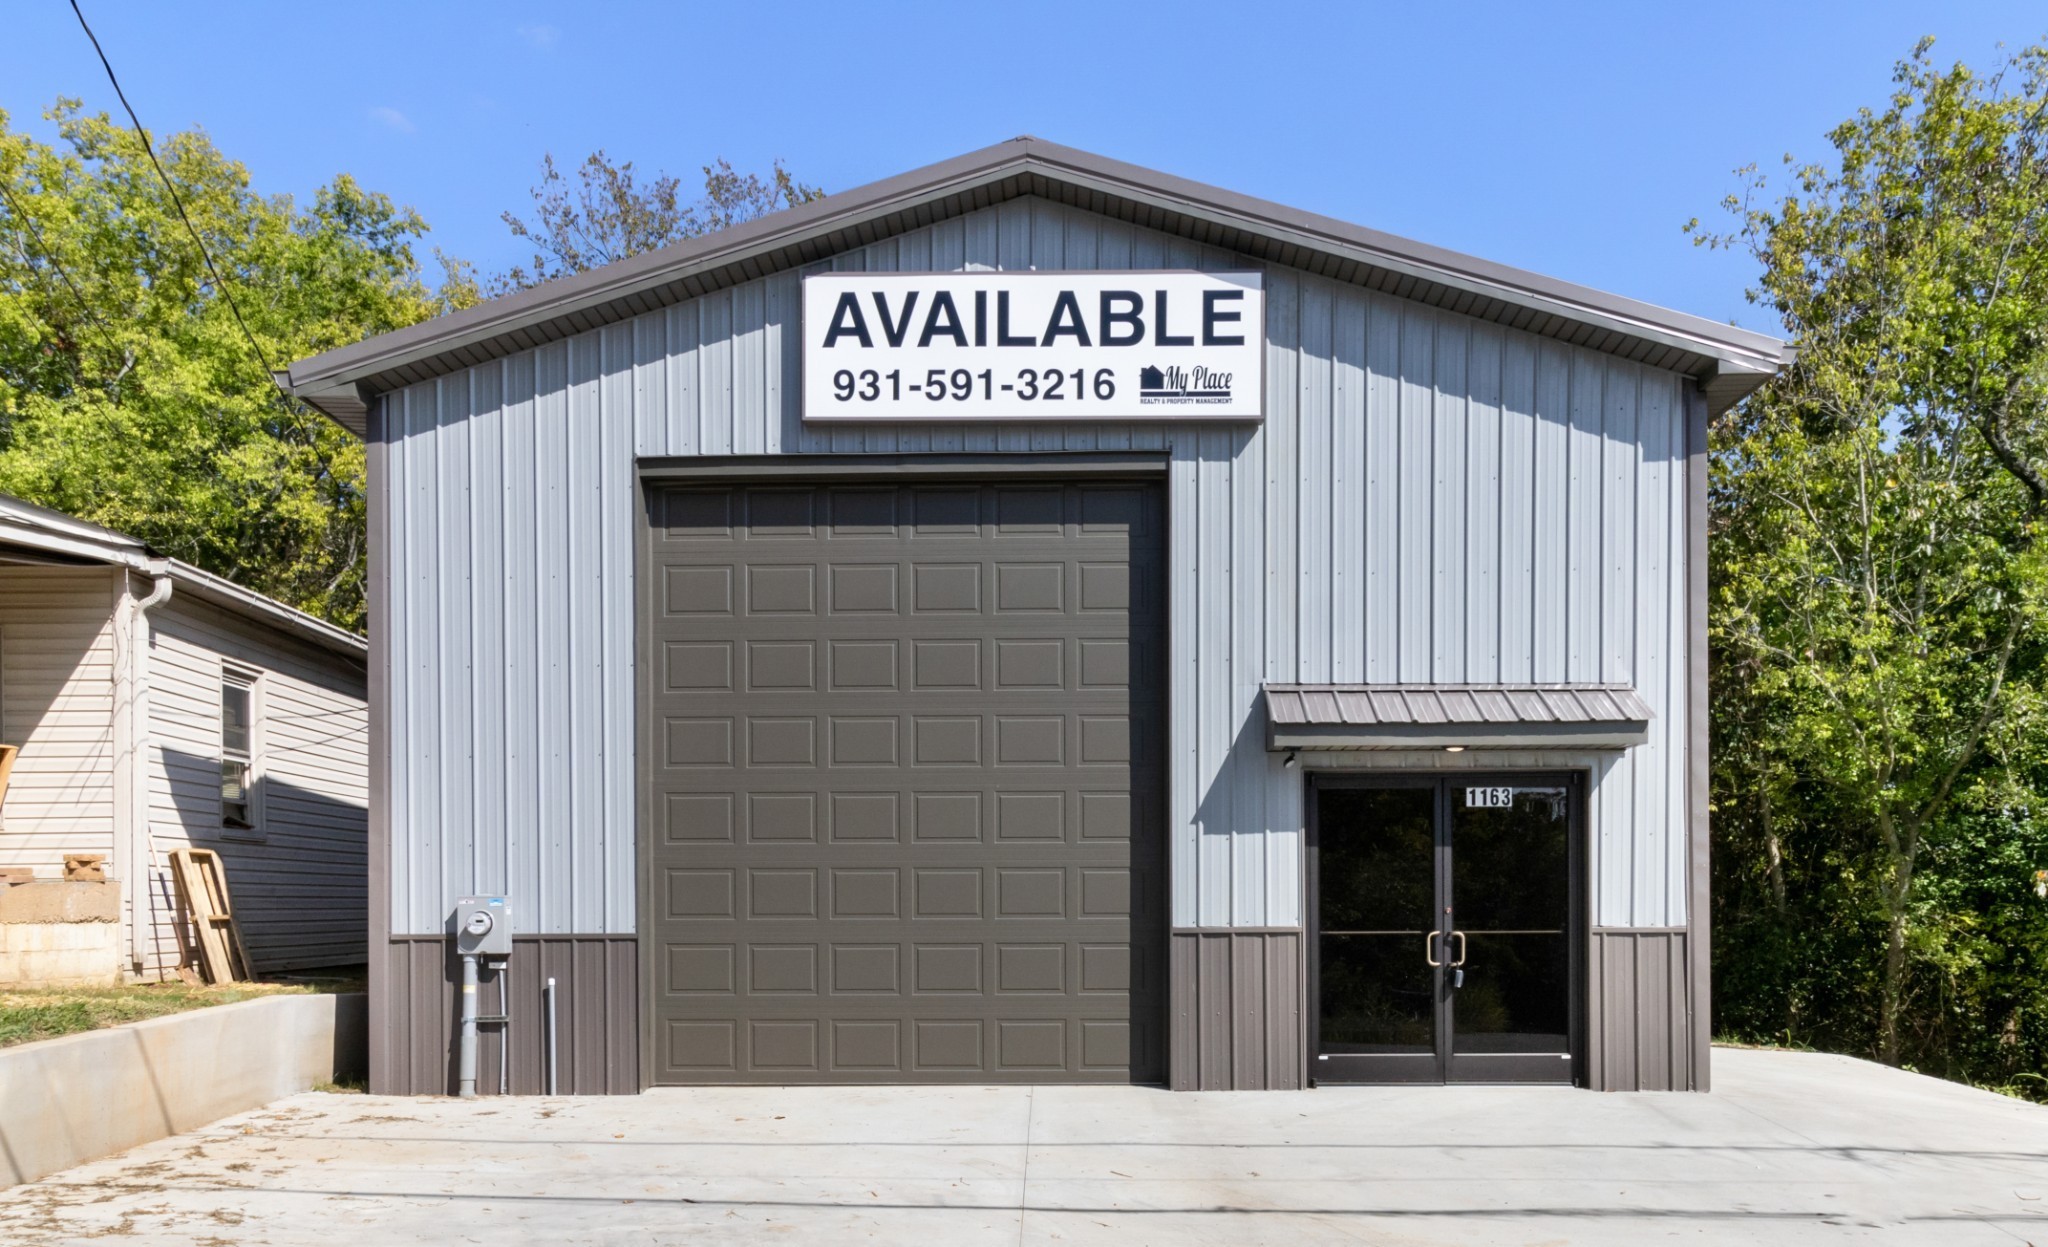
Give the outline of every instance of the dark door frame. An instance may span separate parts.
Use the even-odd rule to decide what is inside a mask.
[[[1453,850],[1447,830],[1452,816],[1450,792],[1457,786],[1563,778],[1570,789],[1567,831],[1569,927],[1569,1018],[1570,1086],[1588,1086],[1587,1042],[1589,986],[1587,980],[1590,927],[1590,771],[1584,767],[1563,766],[1555,768],[1508,768],[1485,770],[1322,770],[1306,772],[1302,778],[1305,808],[1306,1017],[1304,1062],[1309,1082],[1315,1085],[1321,1030],[1319,978],[1321,937],[1320,856],[1320,792],[1327,789],[1426,788],[1435,792],[1434,815],[1438,826],[1433,848],[1434,910],[1441,914],[1452,865],[1444,859]],[[1452,1064],[1443,975],[1437,972],[1437,1051],[1413,1077],[1401,1074],[1397,1058],[1383,1058],[1396,1069],[1393,1077],[1373,1080],[1388,1083],[1449,1083]],[[1468,1083],[1512,1083],[1523,1081],[1512,1076],[1457,1080]],[[1356,1085],[1339,1078],[1331,1083]]]

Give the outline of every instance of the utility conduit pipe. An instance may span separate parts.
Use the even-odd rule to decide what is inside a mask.
[[[556,1024],[556,979],[551,976],[546,979],[544,990],[546,1018],[546,1051],[547,1055],[546,1078],[546,1092],[550,1097],[557,1094],[557,1070],[556,1055],[557,1047]]]
[[[466,954],[461,957],[460,1019],[457,1092],[459,1098],[472,1098],[476,1095],[478,960],[476,956]]]
[[[505,897],[462,897],[456,901],[453,919],[456,948],[461,964],[457,1074],[457,1096],[472,1099],[476,1094],[477,1072],[477,1028],[482,1021],[503,1025],[509,1021],[506,1012],[484,1018],[478,1013],[479,960],[496,961],[501,993],[507,988],[502,976],[507,973],[513,949],[510,907]],[[510,1052],[501,1046],[501,1066]],[[501,1084],[508,1074],[501,1068]]]
[[[117,630],[117,639],[125,642],[125,651],[116,657],[124,676],[126,743],[116,764],[127,768],[127,809],[120,813],[124,825],[116,856],[116,876],[122,878],[122,900],[127,916],[130,970],[141,976],[149,963],[150,939],[154,931],[155,844],[150,819],[150,784],[149,761],[153,738],[149,690],[150,612],[168,602],[175,588],[167,559],[143,558],[132,569],[152,578],[151,590],[146,596],[129,598],[131,611],[129,627]]]

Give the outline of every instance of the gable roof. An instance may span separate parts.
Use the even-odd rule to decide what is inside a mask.
[[[0,492],[0,565],[15,563],[100,564],[124,568],[153,577],[168,577],[178,589],[237,615],[288,634],[319,647],[361,661],[367,656],[367,639],[194,566],[158,554],[136,538]]]
[[[1237,253],[1257,262],[1293,267],[1693,376],[1717,413],[1760,385],[1789,358],[1785,344],[1774,338],[1029,137],[1022,137],[514,294],[294,363],[276,375],[281,387],[363,436],[369,399],[378,394],[809,262],[1020,196],[1039,196]]]

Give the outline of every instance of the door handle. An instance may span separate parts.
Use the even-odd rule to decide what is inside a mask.
[[[1466,956],[1466,936],[1464,932],[1455,930],[1448,933],[1457,940],[1457,957],[1448,963],[1452,967],[1461,967],[1465,964]]]
[[[1432,967],[1440,968],[1443,964],[1434,955],[1436,941],[1444,933],[1439,930],[1432,930],[1425,937],[1425,961]]]

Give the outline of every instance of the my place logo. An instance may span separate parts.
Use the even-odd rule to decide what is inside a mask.
[[[1232,373],[1213,370],[1199,365],[1189,368],[1146,366],[1140,369],[1140,403],[1148,405],[1192,405],[1226,403],[1232,399],[1234,377]]]

